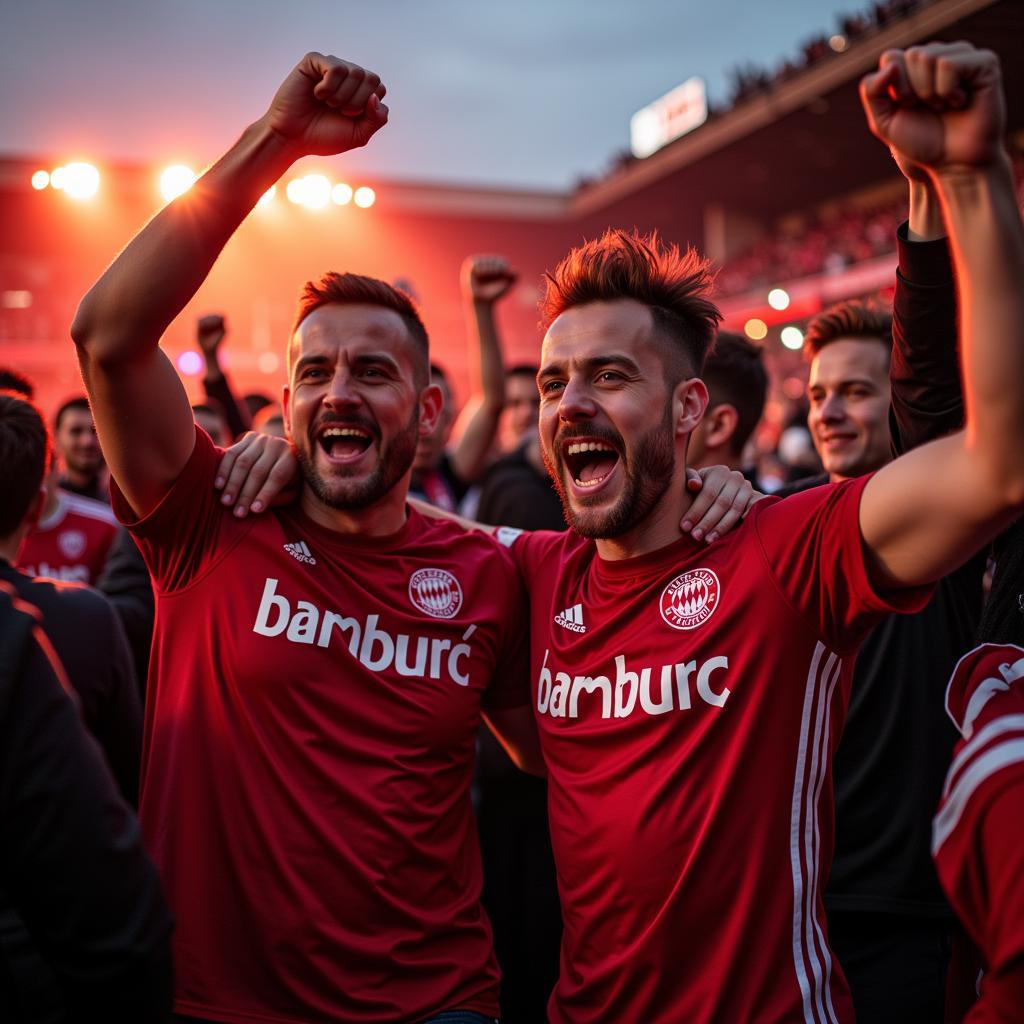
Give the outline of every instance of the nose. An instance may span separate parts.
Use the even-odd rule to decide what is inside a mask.
[[[845,417],[845,406],[841,397],[836,393],[831,393],[826,395],[819,406],[819,415],[821,419],[827,422],[837,422],[841,420]]]
[[[333,409],[339,409],[350,408],[361,403],[361,396],[357,388],[355,379],[349,370],[343,366],[339,366],[333,374],[323,398],[323,403]]]
[[[559,419],[568,423],[576,422],[593,418],[596,413],[596,406],[589,388],[586,383],[578,378],[571,378],[567,383],[559,400],[558,411]]]

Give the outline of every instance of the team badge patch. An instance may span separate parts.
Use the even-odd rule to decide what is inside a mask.
[[[86,537],[84,533],[78,530],[65,530],[60,533],[58,537],[58,545],[62,553],[66,558],[73,559],[79,558],[85,550],[86,546]]]
[[[700,568],[680,574],[666,586],[661,595],[660,610],[663,620],[671,627],[681,630],[689,630],[701,625],[711,617],[718,605],[720,594],[720,584],[717,576],[712,570]]]
[[[446,619],[453,618],[461,608],[463,600],[462,589],[457,579],[448,571],[435,568],[424,568],[413,573],[409,582],[409,596],[412,603],[419,610],[435,618]]]

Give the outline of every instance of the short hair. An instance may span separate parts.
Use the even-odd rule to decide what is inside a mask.
[[[6,367],[0,367],[0,391],[11,391],[22,395],[30,400],[34,398],[34,387],[31,381],[19,372]]]
[[[875,304],[852,301],[844,301],[830,307],[811,319],[804,334],[803,352],[806,360],[811,361],[824,347],[838,340],[851,339],[871,341],[877,341],[885,347],[887,356],[891,354],[892,338],[892,314]]]
[[[57,410],[54,419],[54,429],[59,431],[62,420],[66,413],[73,410],[83,410],[91,415],[91,410],[87,398],[80,395],[71,397],[62,403]]]
[[[422,351],[422,367],[417,363],[416,384],[419,389],[427,384],[430,339],[415,303],[408,294],[382,280],[366,276],[332,271],[325,273],[318,281],[307,281],[300,295],[298,311],[291,335],[311,313],[322,306],[330,304],[379,306],[396,312],[403,320],[410,336]]]
[[[566,310],[594,302],[632,299],[650,307],[655,329],[675,345],[665,362],[666,379],[671,387],[687,376],[699,374],[722,314],[708,296],[714,283],[710,263],[691,247],[682,252],[677,245],[664,243],[655,233],[647,234],[610,228],[599,239],[587,241],[572,250],[546,278],[546,291],[539,305],[544,329]]]
[[[244,395],[242,400],[248,411],[251,419],[255,417],[259,411],[269,405],[276,404],[275,400],[262,393],[252,392]]]
[[[0,392],[0,476],[5,482],[0,491],[0,537],[9,537],[22,522],[41,485],[51,457],[50,437],[43,416],[35,405],[23,395],[9,390]]]
[[[527,377],[535,383],[539,370],[539,366],[535,364],[522,363],[513,365],[505,370],[505,374],[506,378],[516,377],[520,376]]]
[[[733,455],[739,456],[761,418],[765,404],[768,386],[768,375],[765,368],[762,349],[739,334],[719,330],[712,349],[706,359],[702,376],[708,388],[710,397],[709,407],[726,402],[737,410],[737,425],[728,442]]]

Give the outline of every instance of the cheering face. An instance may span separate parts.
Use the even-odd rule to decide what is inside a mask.
[[[285,390],[284,407],[287,426],[308,487],[321,502],[333,508],[356,509],[372,505],[391,491],[409,472],[421,433],[432,426],[438,402],[422,400],[415,383],[415,368],[425,360],[398,313],[378,306],[328,304],[313,311],[299,326],[292,341],[290,385]]]
[[[684,449],[676,435],[672,400],[665,383],[663,366],[653,334],[650,309],[630,299],[611,302],[597,302],[571,309],[557,317],[544,339],[538,384],[541,392],[540,435],[545,462],[561,498],[569,524],[580,535],[595,538],[619,537],[645,521],[684,468]]]
[[[816,449],[832,481],[851,478],[875,471],[891,459],[888,415],[890,400],[889,371],[886,347],[878,340],[849,338],[836,340],[824,346],[812,360],[808,384],[809,410],[808,423]]]
[[[64,412],[60,424],[55,433],[56,446],[63,461],[69,472],[89,476],[97,474],[103,465],[103,459],[91,413],[87,409],[71,408]]]

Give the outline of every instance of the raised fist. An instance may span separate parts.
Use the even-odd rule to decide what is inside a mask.
[[[889,50],[881,56],[879,70],[864,77],[859,88],[871,131],[887,146],[908,178],[920,167],[932,174],[953,170],[975,170],[992,165],[1001,157],[1006,118],[999,60],[991,51],[977,49],[965,42],[933,43],[904,50]]]
[[[381,102],[386,91],[378,75],[338,58],[311,52],[304,57],[280,86],[264,118],[267,125],[294,148],[297,157],[305,155],[331,155],[363,146],[388,120],[388,108]]]
[[[518,278],[517,273],[510,268],[507,261],[502,256],[471,256],[464,261],[461,275],[464,292],[475,302],[492,303],[504,296],[513,286]]]
[[[216,314],[203,316],[199,319],[197,325],[197,342],[204,355],[211,355],[216,353],[226,334],[226,322],[223,316]]]

